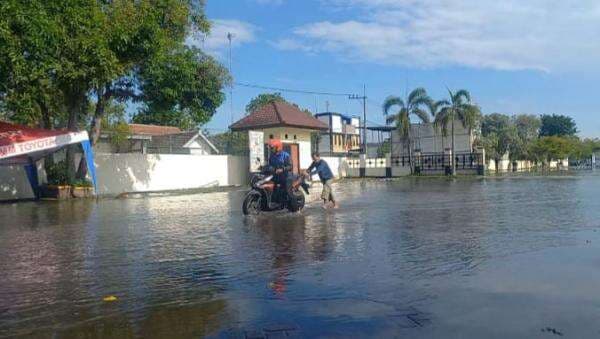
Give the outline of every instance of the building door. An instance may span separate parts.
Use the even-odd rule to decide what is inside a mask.
[[[300,159],[299,158],[299,145],[297,144],[291,144],[285,143],[284,146],[284,150],[290,154],[290,156],[292,164],[292,170],[294,174],[298,174],[299,172]]]

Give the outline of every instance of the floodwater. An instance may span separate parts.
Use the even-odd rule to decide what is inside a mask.
[[[89,338],[287,337],[546,338],[600,338],[600,175],[569,175],[557,177],[371,180],[338,182],[334,188],[341,202],[341,209],[324,211],[315,201],[299,214],[277,213],[267,217],[244,218],[241,214],[242,192],[134,198],[119,200],[27,203],[0,206],[0,337]],[[116,297],[116,301],[102,301],[107,295]]]

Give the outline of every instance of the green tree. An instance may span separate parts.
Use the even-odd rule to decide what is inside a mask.
[[[582,140],[578,138],[571,138],[573,148],[571,154],[568,156],[576,160],[586,160],[591,158],[593,153],[600,150],[600,140],[596,139],[591,139],[587,138]]]
[[[266,93],[260,94],[256,97],[251,100],[246,106],[246,111],[249,115],[254,112],[264,106],[264,105],[278,101],[282,101],[287,102],[279,92],[274,93]]]
[[[6,0],[0,3],[0,93],[0,105],[11,120],[47,128],[64,127],[73,130],[89,127],[93,145],[97,140],[107,103],[113,99],[121,101],[134,99],[140,101],[152,99],[150,103],[141,102],[143,106],[171,107],[171,112],[176,112],[172,105],[156,103],[161,99],[173,99],[167,96],[156,98],[143,95],[143,90],[151,88],[148,84],[159,71],[143,74],[139,71],[170,65],[163,61],[172,56],[184,58],[191,53],[183,51],[185,39],[192,31],[208,32],[210,25],[204,13],[204,0],[122,0],[102,1],[94,0],[32,1]],[[207,72],[207,74],[183,77],[187,82],[175,93],[186,97],[173,100],[198,121],[204,121],[211,112],[210,105],[219,102],[219,80],[214,80],[215,74],[222,75],[209,66],[208,58],[193,59],[201,66],[182,68],[194,72]],[[72,178],[72,148],[68,150],[69,177]],[[199,87],[188,86],[191,78],[203,81]],[[209,98],[200,104],[194,89]],[[89,109],[90,102],[96,103],[92,113]]]
[[[408,146],[409,158],[412,158],[412,149],[410,132],[411,128],[411,116],[415,116],[422,122],[426,123],[430,122],[429,115],[425,109],[427,105],[431,103],[431,99],[424,88],[417,88],[411,91],[405,100],[397,96],[388,96],[383,103],[383,112],[386,117],[386,122],[388,125],[395,124],[399,132],[401,138],[405,140]],[[392,108],[397,107],[396,113],[391,113]],[[411,160],[411,172],[413,162]]]
[[[236,155],[248,156],[249,152],[249,147],[248,132],[234,132],[228,131],[223,133],[211,134],[205,131],[205,133],[218,150],[222,151],[227,150],[227,154]]]
[[[144,103],[144,107],[134,116],[133,120],[138,123],[143,123],[178,126],[182,129],[186,130],[205,123],[216,113],[216,109],[223,103],[225,96],[221,89],[230,81],[228,71],[211,57],[194,48],[180,46],[177,50],[160,55],[144,64],[140,72],[140,79],[141,99]]]
[[[569,116],[552,114],[553,115],[541,115],[541,125],[539,133],[540,137],[549,136],[574,136],[578,132],[575,121]]]
[[[450,124],[452,143],[451,141],[452,154],[455,155],[455,122],[456,120],[460,121],[463,127],[467,128],[470,134],[477,124],[481,114],[479,107],[471,103],[471,97],[469,92],[463,89],[453,92],[449,88],[448,90],[449,96],[448,105],[444,106],[435,118],[435,124],[445,130],[447,129],[448,124]],[[452,171],[453,176],[456,172],[456,165],[453,160]]]
[[[534,115],[520,114],[512,118],[512,123],[516,130],[516,137],[511,144],[509,151],[511,160],[531,160],[531,145],[537,140],[541,123],[540,118]]]
[[[538,139],[532,146],[532,153],[537,160],[542,162],[545,165],[553,160],[558,160],[567,158],[574,150],[574,144],[572,139],[556,136],[546,136]]]
[[[485,115],[482,120],[481,127],[482,143],[488,156],[492,159],[494,159],[496,170],[497,172],[499,169],[499,161],[510,149],[517,139],[517,130],[510,117],[503,114],[495,113],[493,114]]]

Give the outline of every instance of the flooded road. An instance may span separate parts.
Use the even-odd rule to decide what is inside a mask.
[[[280,213],[266,217],[244,218],[241,214],[242,192],[233,192],[114,200],[32,203],[0,205],[0,337],[95,338],[282,337],[362,337],[507,338],[600,337],[600,313],[600,175],[577,175],[558,177],[534,177],[467,179],[420,179],[349,181],[333,185],[341,203],[341,209],[325,211],[314,201],[300,214]],[[105,296],[116,296],[116,301],[102,301]]]

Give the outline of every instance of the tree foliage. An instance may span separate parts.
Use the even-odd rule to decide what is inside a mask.
[[[278,101],[282,101],[287,102],[283,96],[278,92],[273,93],[263,93],[252,99],[246,106],[246,111],[249,115],[254,112],[264,106],[264,105]]]
[[[71,130],[88,128],[92,135],[92,144],[96,142],[107,105],[112,100],[123,102],[130,100],[141,102],[142,112],[147,117],[153,113],[150,109],[156,108],[160,123],[169,124],[184,120],[190,124],[201,124],[207,121],[224,98],[221,90],[228,78],[223,68],[212,59],[195,50],[185,47],[185,38],[194,31],[208,33],[210,26],[204,12],[204,0],[101,0],[66,0],[58,1],[36,0],[2,0],[0,4],[0,97],[0,108],[3,116],[17,122],[49,128],[65,127]]]
[[[144,64],[140,72],[140,82],[141,96],[144,106],[134,118],[134,122],[177,126],[185,130],[208,122],[225,99],[225,95],[221,90],[230,79],[226,69],[219,64],[211,57],[194,48],[182,46],[176,50],[160,55]]]
[[[531,150],[531,146],[536,140],[538,136],[541,123],[540,118],[534,115],[521,114],[512,117],[511,121],[514,126],[516,134],[514,139],[509,148],[509,153],[512,160],[532,159]]]
[[[482,120],[481,127],[482,143],[488,156],[496,161],[496,163],[503,157],[518,140],[518,133],[513,122],[509,116],[503,114],[495,113],[493,114],[485,115]]]
[[[401,136],[405,138],[409,138],[410,132],[410,120],[411,116],[415,116],[421,121],[426,123],[430,121],[429,115],[426,110],[428,106],[432,101],[424,88],[417,88],[411,91],[405,100],[397,96],[390,96],[386,98],[383,104],[383,112],[386,117],[386,124],[395,124],[400,131]],[[397,110],[394,114],[390,111],[396,106]]]
[[[206,132],[205,133],[207,136],[215,146],[215,147],[221,151],[225,151],[231,155],[236,155],[247,156],[249,153],[249,147],[248,132],[235,132],[227,131],[229,132],[220,133],[211,135],[210,133]]]
[[[545,163],[549,162],[553,160],[558,160],[567,158],[576,150],[575,139],[573,139],[557,136],[549,136],[545,137],[540,137],[532,146],[532,153],[535,160]]]
[[[540,137],[551,136],[572,136],[576,135],[578,131],[576,125],[575,121],[570,116],[551,114],[553,115],[541,115],[541,125],[539,133]]]

